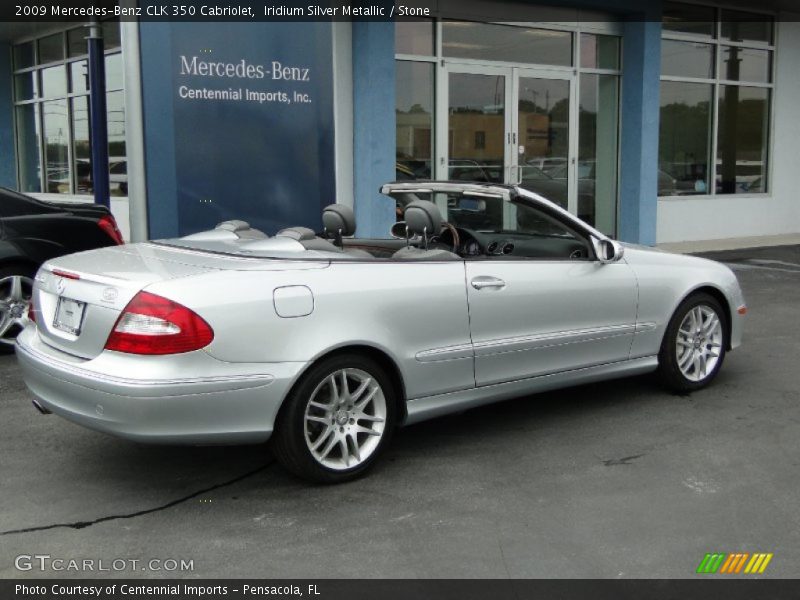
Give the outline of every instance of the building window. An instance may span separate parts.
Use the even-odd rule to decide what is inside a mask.
[[[428,179],[432,177],[432,163],[434,138],[435,40],[435,22],[430,20],[398,22],[396,26],[396,53],[404,57],[396,61],[396,179]]]
[[[89,194],[93,192],[90,136],[88,71],[86,27],[79,27],[16,44],[13,48],[14,89],[18,180],[21,191],[31,193]],[[105,57],[109,151],[110,194],[116,196],[127,196],[125,125],[122,60],[120,44],[119,21],[104,21]]]
[[[767,15],[671,2],[664,4],[661,55],[660,129],[659,144],[659,196],[751,194],[768,192],[768,155],[774,64],[774,18]]]
[[[465,21],[442,21],[442,55],[455,58],[568,66],[573,64],[572,32]]]

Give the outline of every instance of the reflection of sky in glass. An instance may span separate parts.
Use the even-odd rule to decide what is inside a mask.
[[[580,65],[584,67],[589,67],[594,66],[596,61],[597,45],[597,41],[596,36],[593,35],[581,34],[580,49]]]
[[[41,70],[42,96],[48,98],[66,95],[67,89],[66,68],[62,65],[47,68]]]
[[[124,141],[125,135],[125,117],[123,92],[112,92],[107,95],[108,131],[109,142],[120,141]]]
[[[60,143],[65,142],[68,134],[66,100],[58,100],[56,101],[50,101],[43,104],[43,110],[45,138],[48,143]]]
[[[662,81],[660,90],[661,104],[662,107],[672,104],[685,104],[691,106],[696,106],[702,103],[710,104],[712,97],[712,84],[696,83],[672,82]]]
[[[433,107],[433,64],[398,61],[396,65],[396,109],[406,113],[414,104],[422,107],[426,113],[432,113]]]
[[[424,55],[429,56],[434,53],[434,23],[431,21],[397,21],[395,25],[395,47],[396,53],[401,54]]]
[[[86,97],[73,98],[72,104],[73,116],[73,124],[74,152],[76,158],[88,158],[90,154],[89,148],[89,120],[88,101]]]
[[[722,10],[722,24],[721,31],[723,39],[729,39],[735,41],[749,41],[767,43],[772,42],[772,18],[767,15],[759,15],[737,11]]]
[[[702,78],[713,78],[713,46],[709,44],[703,44],[691,42],[681,42],[663,39],[661,49],[661,74],[666,75]]]
[[[538,64],[565,65],[572,65],[571,33],[567,32],[479,23],[447,21],[443,23],[443,51],[445,56]]]
[[[736,48],[722,47],[722,57],[720,78],[727,79],[732,78],[739,81],[760,82],[768,82],[770,78],[769,73],[770,68],[769,51],[744,48]],[[736,54],[735,58],[738,60],[738,77],[734,77],[735,71],[729,70],[729,61],[733,58],[732,54]]]
[[[114,53],[116,54],[107,55],[105,61],[106,83],[106,89],[109,90],[121,89],[123,86],[122,59],[121,53]]]
[[[714,78],[714,45],[700,43],[670,40],[663,40],[661,48],[661,75],[698,78]],[[750,48],[732,47],[721,45],[718,50],[721,54],[719,78],[752,82],[770,82],[770,51]],[[738,75],[735,68],[732,69],[729,62],[733,57],[738,61]]]
[[[569,84],[567,81],[555,80],[523,78],[521,77],[519,81],[519,98],[520,102],[530,103],[539,109],[544,112],[550,112],[556,104],[567,100],[569,96]]]
[[[504,113],[505,89],[505,80],[504,76],[451,74],[449,81],[449,103],[451,109],[465,109],[474,110],[486,113]]]
[[[83,92],[88,90],[88,64],[86,60],[70,63],[71,91],[76,93]]]
[[[613,36],[589,34],[581,34],[580,39],[580,66],[584,68],[592,68],[615,69],[619,69],[619,39]]]
[[[582,74],[580,81],[579,107],[581,111],[596,113],[598,108],[598,100],[597,87],[599,79],[597,75]]]

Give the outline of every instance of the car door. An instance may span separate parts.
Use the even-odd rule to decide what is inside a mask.
[[[466,277],[471,333],[475,358],[475,380],[479,387],[624,360],[628,358],[635,329],[638,291],[635,275],[624,259],[611,263],[603,263],[593,258],[518,257],[502,255],[466,261]]]

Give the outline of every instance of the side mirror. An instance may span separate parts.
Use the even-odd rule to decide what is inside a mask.
[[[390,234],[393,238],[406,240],[406,221],[398,221],[391,226],[390,230]]]
[[[595,248],[598,259],[601,263],[607,264],[620,260],[624,254],[624,247],[619,242],[605,238],[595,243]]]

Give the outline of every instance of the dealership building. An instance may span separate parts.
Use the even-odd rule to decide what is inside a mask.
[[[650,245],[759,237],[774,241],[800,233],[800,10],[793,0],[718,3],[624,0],[552,0],[547,3],[438,0],[416,5],[430,7],[430,18],[413,21],[368,20],[312,21],[303,13],[247,22],[104,21],[109,175],[112,210],[129,240],[182,236],[230,219],[243,219],[271,234],[290,224],[321,229],[321,207],[337,201],[355,206],[359,236],[385,238],[397,215],[391,201],[377,192],[387,180],[448,179],[518,184],[544,195],[618,239]],[[0,23],[0,184],[46,199],[91,202],[93,191],[86,28],[79,23]]]

